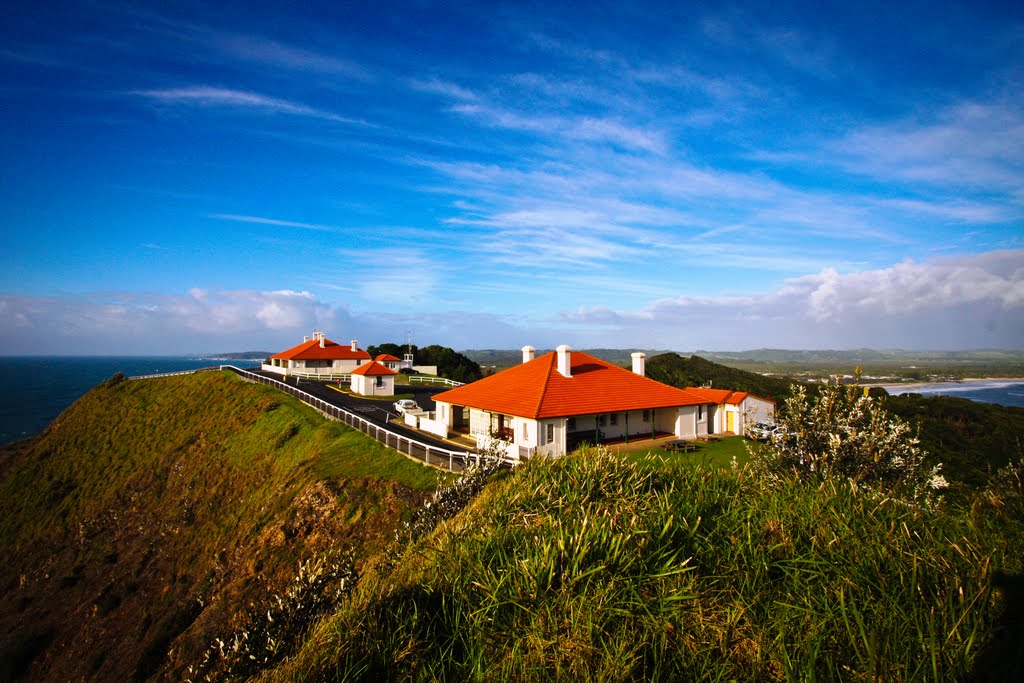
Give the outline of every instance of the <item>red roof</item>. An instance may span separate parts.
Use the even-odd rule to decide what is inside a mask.
[[[764,399],[753,395],[748,392],[719,389],[701,388],[693,388],[687,387],[687,391],[704,398],[710,403],[735,405],[739,404],[748,397],[757,398],[772,403],[769,399]]]
[[[319,339],[312,339],[274,355],[270,358],[289,360],[370,360],[370,356],[367,351],[360,349],[352,350],[350,345],[340,345],[324,338],[324,347],[321,347]]]
[[[397,372],[376,361],[370,361],[353,370],[350,374],[357,375],[375,376],[380,375],[396,375]]]
[[[400,362],[400,359],[392,355],[388,354],[379,354],[374,360],[381,362]]]
[[[557,352],[552,352],[481,380],[437,394],[433,400],[505,414],[531,418],[561,417],[702,404],[708,401],[688,391],[666,385],[582,352],[570,352],[571,377],[565,377],[557,370]]]

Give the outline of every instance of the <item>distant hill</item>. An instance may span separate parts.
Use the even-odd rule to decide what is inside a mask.
[[[761,362],[802,363],[814,363],[829,362],[854,363],[864,361],[930,361],[934,362],[951,361],[1024,361],[1024,351],[1010,350],[923,351],[879,349],[823,350],[759,349],[736,352],[708,351],[698,350],[696,354],[712,359]]]
[[[264,351],[247,351],[245,352],[234,352],[211,354],[206,355],[201,357],[212,360],[263,360],[278,352]]]
[[[471,349],[461,352],[466,356],[472,359],[484,367],[493,367],[497,370],[505,369],[522,363],[522,349],[510,350],[488,349]],[[632,363],[631,354],[637,351],[642,351],[649,357],[666,352],[662,350],[636,349],[619,349],[597,348],[595,349],[577,349],[581,351],[611,363],[623,366],[628,366]],[[537,349],[535,355],[539,356],[554,351],[554,349]]]
[[[746,391],[764,398],[772,399],[781,405],[782,401],[790,395],[794,380],[762,375],[726,366],[695,355],[685,358],[675,353],[665,353],[648,359],[646,365],[646,375],[663,383],[682,388],[688,386],[709,386],[716,388]]]

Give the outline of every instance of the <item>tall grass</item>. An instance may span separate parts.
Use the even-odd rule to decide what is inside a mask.
[[[749,470],[722,471],[659,460],[654,466],[592,450],[554,461],[534,460],[489,487],[462,513],[419,542],[389,573],[368,577],[334,616],[320,625],[298,656],[269,677],[356,680],[681,680],[861,680],[944,681],[966,677],[991,636],[1002,605],[990,582],[994,570],[1020,574],[1021,525],[992,522],[1009,508],[927,512],[873,496],[856,487],[826,482],[815,488],[785,480],[768,487]]]
[[[312,409],[274,389],[241,381],[229,373],[210,372],[140,381],[105,382],[65,411],[42,436],[5,451],[0,463],[0,547],[6,559],[0,577],[7,588],[0,606],[0,626],[4,633],[42,632],[53,645],[30,677],[64,679],[92,676],[108,680],[145,679],[160,670],[173,679],[214,639],[244,626],[251,604],[283,592],[300,564],[351,549],[356,569],[391,540],[393,531],[446,475],[404,457],[343,424],[327,421]],[[40,648],[7,647],[15,638],[0,641],[0,661],[16,649],[26,660]]]

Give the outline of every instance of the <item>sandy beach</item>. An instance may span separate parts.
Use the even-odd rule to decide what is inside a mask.
[[[885,383],[865,384],[861,386],[870,387],[881,387],[890,393],[905,393],[912,392],[916,389],[929,388],[938,388],[944,386],[951,386],[968,387],[972,385],[981,385],[985,384],[992,385],[996,383],[1013,384],[1024,383],[1024,377],[992,377],[988,378],[965,378],[961,380],[935,381],[922,381],[902,383]]]

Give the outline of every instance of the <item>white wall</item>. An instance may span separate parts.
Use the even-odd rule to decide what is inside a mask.
[[[352,375],[350,387],[353,392],[365,396],[394,396],[394,376],[382,376],[383,379],[382,386],[376,386],[376,376]]]

